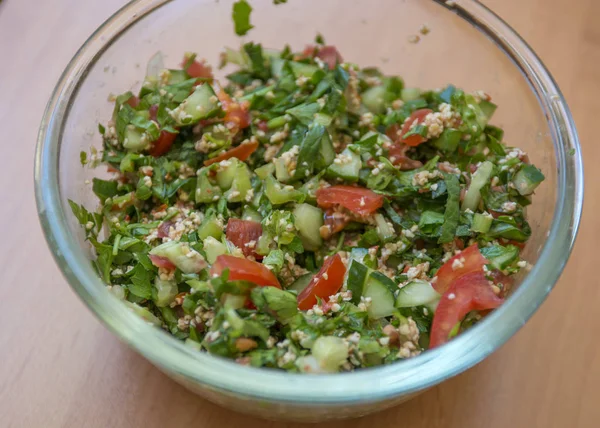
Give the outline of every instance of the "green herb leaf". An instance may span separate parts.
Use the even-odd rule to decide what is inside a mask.
[[[447,189],[448,197],[444,214],[444,222],[443,222],[438,243],[444,243],[451,242],[454,238],[457,227],[459,222],[460,214],[459,200],[460,194],[460,186],[457,176],[448,173],[444,179]]]
[[[246,34],[249,30],[253,28],[254,26],[250,24],[250,15],[252,11],[252,7],[248,4],[246,0],[239,0],[233,4],[232,17],[233,18],[235,31],[238,36],[242,36]]]
[[[92,188],[93,192],[97,195],[100,200],[103,201],[110,197],[112,197],[118,194],[118,184],[116,181],[108,180],[104,180],[97,178],[93,178],[93,184]]]
[[[150,281],[150,272],[145,269],[143,265],[138,263],[130,273],[131,275],[130,279],[132,283],[128,285],[128,290],[133,294],[141,298],[146,299],[150,299],[152,296],[152,285]]]

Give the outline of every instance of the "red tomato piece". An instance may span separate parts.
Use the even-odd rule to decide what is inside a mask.
[[[149,150],[150,155],[157,157],[163,155],[169,151],[175,140],[177,134],[165,131],[161,131],[157,140],[153,141]]]
[[[229,269],[229,275],[228,279],[232,281],[242,280],[251,282],[259,286],[272,286],[282,289],[275,275],[263,264],[243,258],[227,255],[219,255],[210,270],[211,276],[215,275],[221,275],[225,269]]]
[[[413,147],[417,146],[426,141],[426,138],[419,135],[412,135],[404,139],[404,135],[409,132],[415,120],[417,125],[423,123],[425,118],[429,114],[434,112],[430,109],[420,109],[413,112],[409,118],[405,121],[400,132],[401,142],[409,146]]]
[[[150,155],[157,157],[163,155],[168,152],[173,144],[177,134],[165,131],[161,131],[157,140],[153,141],[149,150]],[[149,109],[150,120],[156,121],[158,106],[153,104]]]
[[[250,141],[241,144],[220,154],[214,158],[205,161],[204,164],[206,166],[225,160],[232,158],[236,158],[242,161],[247,160],[251,155],[258,147],[258,141]]]
[[[222,89],[218,83],[213,85],[217,96],[225,113],[224,122],[232,127],[232,128],[243,129],[250,125],[251,119],[248,109],[249,105],[247,102],[241,103],[236,102]]]
[[[157,236],[160,238],[164,238],[169,236],[170,227],[174,225],[174,223],[170,221],[165,221],[167,222],[162,222],[157,229]]]
[[[330,256],[324,263],[320,270],[312,279],[308,285],[298,296],[298,308],[302,310],[307,310],[312,308],[317,302],[317,298],[326,299],[338,292],[342,287],[346,270],[345,266],[339,254],[335,254],[334,256]]]
[[[337,64],[343,62],[343,58],[335,46],[328,45],[320,47],[321,46],[307,45],[301,54],[297,56],[297,59],[315,58],[315,57],[321,60],[327,65],[329,69],[334,69]]]
[[[153,265],[159,268],[162,268],[170,270],[174,270],[176,267],[168,258],[151,254],[148,255]]]
[[[483,272],[471,272],[455,280],[450,287],[442,297],[435,311],[430,336],[430,341],[429,348],[431,349],[446,343],[449,339],[449,335],[455,325],[459,322],[470,312],[475,310],[480,311],[494,309],[501,305],[504,300],[496,295],[493,291]]]
[[[366,188],[343,185],[336,185],[318,189],[316,193],[317,203],[321,208],[331,208],[337,205],[342,206],[355,213],[362,216],[368,215],[374,212],[383,206],[384,197]]]
[[[138,106],[140,102],[140,100],[137,96],[133,95],[125,102],[129,105],[129,106],[135,109]]]
[[[328,67],[331,70],[335,68],[337,64],[343,62],[343,59],[336,47],[328,45],[319,48],[316,57],[322,60]]]
[[[195,60],[190,64],[186,71],[189,76],[193,78],[213,79],[212,68],[208,65],[204,59],[200,61]],[[184,67],[187,62],[187,58],[185,56],[181,66]]]
[[[258,222],[233,218],[230,218],[227,223],[226,236],[229,241],[242,250],[243,254],[247,257],[251,255],[258,259],[262,259],[262,256],[257,254],[254,250],[255,246],[262,234],[262,225]],[[245,245],[253,241],[254,241],[254,245],[249,246]]]
[[[325,239],[327,239],[333,235],[341,231],[350,223],[351,219],[349,215],[339,212],[337,212],[332,209],[328,209],[325,213],[324,218],[324,225],[328,227],[327,234],[321,233],[321,236]]]
[[[267,121],[263,120],[260,120],[257,125],[257,128],[262,131],[264,132],[268,132],[269,129],[267,125]]]
[[[477,244],[474,244],[452,257],[441,266],[436,275],[437,280],[432,284],[438,293],[445,293],[454,281],[463,276],[475,272],[483,272],[483,266],[489,263],[487,259],[480,252]]]

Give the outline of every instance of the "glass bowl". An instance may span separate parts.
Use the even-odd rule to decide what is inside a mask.
[[[534,232],[523,254],[534,268],[523,278],[505,304],[468,331],[443,346],[412,359],[386,366],[333,375],[301,375],[242,366],[233,362],[192,350],[161,330],[151,327],[117,300],[107,290],[89,262],[92,253],[68,205],[68,198],[93,209],[97,203],[86,181],[100,172],[80,166],[79,153],[101,145],[96,125],[109,119],[112,108],[106,96],[138,88],[147,62],[158,50],[164,52],[168,66],[175,66],[185,51],[195,51],[215,65],[224,46],[238,47],[240,40],[233,32],[230,1],[198,0],[140,0],[129,3],[101,26],[78,51],[59,80],[46,109],[40,129],[35,166],[36,197],[39,214],[47,240],[57,262],[72,287],[89,308],[118,337],[174,379],[205,398],[236,410],[272,418],[312,420],[358,416],[396,404],[475,365],[509,339],[537,309],[559,278],[574,243],[582,209],[583,189],[582,159],[574,123],[558,87],[538,57],[512,29],[484,6],[473,0],[451,2],[414,0],[401,2],[394,0],[302,0],[275,7],[270,0],[252,2],[254,28],[246,38],[276,48],[288,43],[298,51],[320,31],[329,44],[336,45],[346,60],[363,65],[380,66],[386,73],[403,75],[407,85],[433,89],[451,83],[470,91],[484,89],[500,107],[492,122],[505,128],[505,140],[526,150],[547,179],[536,193],[528,214]],[[425,36],[418,31],[424,23],[431,31]]]

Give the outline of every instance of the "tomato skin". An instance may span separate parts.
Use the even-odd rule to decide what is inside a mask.
[[[339,205],[359,215],[363,216],[368,215],[376,211],[383,206],[384,197],[366,188],[343,185],[338,185],[318,189],[316,192],[317,204],[323,208],[330,208]]]
[[[133,95],[125,102],[129,105],[129,106],[135,109],[139,105],[140,101],[140,100],[137,96]]]
[[[309,284],[298,296],[298,308],[302,310],[307,310],[312,308],[317,302],[317,297],[325,300],[332,295],[336,294],[341,288],[343,284],[346,268],[339,254],[335,254],[334,256],[330,256],[324,263],[319,272],[314,276]]]
[[[318,58],[326,64],[330,70],[334,69],[338,63],[342,63],[343,59],[341,55],[335,46],[329,45],[321,46],[307,45],[301,54],[299,55],[298,59],[313,58]]]
[[[220,276],[225,269],[229,269],[229,275],[228,280],[233,281],[242,280],[251,282],[259,286],[272,286],[281,289],[281,286],[275,275],[264,265],[255,261],[250,260],[229,255],[219,255],[210,270],[210,275],[213,276],[215,275]]]
[[[152,142],[149,151],[150,155],[156,157],[161,156],[167,153],[170,149],[174,142],[177,135],[176,133],[171,133],[164,130],[160,132],[158,139]],[[156,121],[158,105],[153,105],[149,107],[150,120]]]
[[[174,270],[176,267],[168,258],[161,256],[150,254],[148,256],[153,265],[159,268],[167,269],[170,270]]]
[[[258,147],[258,141],[256,140],[243,143],[220,154],[214,158],[204,161],[204,165],[208,166],[215,163],[232,158],[236,158],[242,161],[247,160]]]
[[[150,155],[157,157],[161,156],[168,152],[172,146],[176,138],[177,134],[165,131],[161,131],[158,139],[151,143],[151,147],[149,150]]]
[[[404,123],[401,129],[399,137],[401,142],[409,146],[414,147],[419,145],[428,140],[420,135],[412,135],[406,138],[402,137],[411,130],[412,125],[415,121],[419,124],[423,123],[427,115],[434,112],[430,109],[420,109],[415,111],[414,111]]]
[[[463,276],[475,272],[483,272],[483,266],[490,262],[480,253],[477,242],[452,257],[442,265],[436,274],[437,280],[432,283],[433,286],[438,293],[445,293],[454,281]],[[452,267],[456,260],[464,266],[462,267]]]
[[[248,110],[250,104],[246,103],[240,103],[236,102],[217,84],[213,85],[217,96],[225,113],[224,122],[229,125],[230,129],[243,129],[249,126],[251,121],[250,114]]]
[[[193,78],[213,79],[212,68],[208,65],[207,65],[205,60],[197,61],[199,60],[194,60],[189,66],[186,71],[189,76]],[[187,60],[184,56],[181,66],[183,67],[187,62]]]
[[[255,240],[255,244],[262,235],[262,225],[258,222],[233,218],[230,218],[227,223],[226,236],[229,241],[242,250],[243,254],[247,257],[251,255],[255,257],[258,261],[263,257],[254,251],[254,247],[249,247],[244,244]]]
[[[320,59],[327,65],[330,70],[334,69],[338,63],[343,63],[343,58],[335,46],[327,45],[320,48],[315,56]]]
[[[490,285],[483,272],[471,272],[455,280],[450,287],[442,297],[438,305],[434,314],[430,335],[430,341],[429,348],[432,349],[449,341],[449,335],[455,325],[459,322],[470,312],[475,310],[480,311],[494,309],[501,305],[504,300],[496,295],[492,290]]]

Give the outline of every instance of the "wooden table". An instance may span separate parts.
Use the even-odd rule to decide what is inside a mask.
[[[72,0],[6,0],[0,4],[0,132],[2,152],[0,220],[2,224],[0,314],[0,427],[84,427],[89,428],[201,426],[294,427],[298,425],[262,421],[224,410],[187,392],[113,337],[79,301],[60,274],[47,249],[38,222],[33,198],[32,165],[37,127],[50,92],[68,60],[93,29],[125,2],[121,0],[88,1]],[[486,0],[488,4],[517,29],[540,55],[562,88],[577,121],[585,157],[587,188],[586,213],[576,248],[558,286],[530,322],[500,350],[478,366],[398,407],[360,420],[331,423],[327,427],[600,427],[600,323],[597,318],[600,288],[592,267],[597,261],[600,234],[598,185],[600,154],[595,113],[600,92],[600,2],[596,0],[522,0],[518,1]]]

